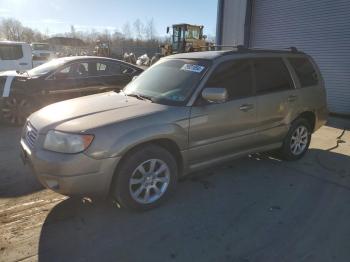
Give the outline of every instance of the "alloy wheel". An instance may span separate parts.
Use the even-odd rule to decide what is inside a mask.
[[[168,165],[163,161],[159,159],[150,159],[140,164],[133,172],[129,181],[129,190],[132,198],[137,202],[143,204],[151,204],[160,199],[167,189],[170,181],[170,170]]]
[[[12,124],[23,124],[25,121],[30,111],[31,107],[27,100],[25,99],[19,99],[14,97],[9,99],[4,103],[4,107],[2,108],[2,112],[4,119],[8,122]]]
[[[307,128],[304,126],[300,126],[296,128],[292,135],[290,143],[290,147],[292,154],[297,155],[298,155],[302,154],[307,146],[309,137],[309,133]]]

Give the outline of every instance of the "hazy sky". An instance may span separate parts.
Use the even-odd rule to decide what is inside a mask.
[[[123,25],[129,21],[132,27],[133,22],[138,18],[143,21],[153,18],[156,26],[157,33],[162,36],[166,34],[166,27],[176,23],[184,23],[203,24],[205,27],[205,34],[215,36],[217,7],[217,0],[178,0],[174,1],[156,0],[100,0],[96,1],[82,0],[0,0],[0,18],[12,17],[21,21],[23,25],[31,27],[50,34],[60,33],[70,31],[70,26],[74,25],[77,31],[82,31],[93,29],[100,31],[107,29],[111,31],[117,30],[122,30]]]

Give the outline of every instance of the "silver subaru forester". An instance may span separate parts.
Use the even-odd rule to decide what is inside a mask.
[[[277,149],[285,160],[296,160],[302,157],[308,149],[312,133],[325,124],[327,116],[326,92],[321,74],[311,57],[300,51],[257,50],[240,48],[230,51],[217,51],[179,54],[163,58],[131,82],[120,93],[110,92],[65,101],[48,106],[32,114],[25,125],[21,139],[22,157],[33,169],[38,179],[44,186],[64,195],[75,196],[103,196],[110,195],[124,207],[141,210],[152,208],[164,201],[176,187],[178,178],[197,170],[247,154]]]

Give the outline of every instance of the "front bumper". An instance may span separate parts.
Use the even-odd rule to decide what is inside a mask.
[[[115,169],[120,159],[119,157],[115,158],[98,159],[94,159],[82,153],[78,154],[62,154],[39,149],[37,150],[31,150],[27,145],[23,139],[21,141],[21,146],[22,150],[21,155],[24,162],[30,165],[35,175],[42,185],[58,193],[69,196],[95,196],[104,197],[108,195]]]

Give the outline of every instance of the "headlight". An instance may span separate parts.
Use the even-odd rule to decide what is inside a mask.
[[[65,133],[53,130],[50,130],[47,134],[44,143],[44,148],[51,151],[63,153],[78,153],[83,151],[87,149],[93,140],[94,136],[92,135],[85,135]]]

